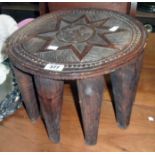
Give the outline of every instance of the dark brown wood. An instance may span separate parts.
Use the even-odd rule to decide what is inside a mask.
[[[136,92],[139,79],[140,75],[141,67],[142,67],[143,53],[142,55],[133,60],[132,62],[122,67],[114,72],[113,72],[110,74],[111,78],[113,94],[114,104],[114,106],[116,114],[116,118],[121,128],[125,128],[128,126],[130,119],[131,112],[133,103],[135,99]]]
[[[112,71],[134,58],[144,47],[146,39],[146,32],[142,24],[135,19],[112,11],[102,9],[94,9],[82,9],[57,11],[37,19],[22,29],[15,32],[8,42],[8,54],[15,66],[23,70],[32,74],[43,76],[46,78],[50,78],[58,80],[82,79],[88,77],[98,76]],[[47,64],[61,64],[65,67],[59,72],[44,69]]]
[[[103,75],[115,71],[117,72],[111,74],[114,85],[115,100],[117,101],[117,90],[121,90],[118,94],[122,95],[122,99],[119,98],[120,103],[115,105],[119,109],[121,104],[127,99],[126,105],[131,107],[132,103],[131,95],[127,98],[125,86],[129,86],[130,82],[127,75],[124,79],[121,75],[126,73],[130,74],[129,79],[137,82],[138,79],[133,71],[133,67],[128,66],[129,63],[143,53],[147,34],[142,24],[134,18],[119,13],[104,9],[94,9],[90,8],[86,9],[82,9],[60,10],[47,15],[40,17],[28,25],[13,34],[7,41],[6,50],[12,63],[18,68],[35,76],[35,82],[40,102],[43,115],[50,139],[54,139],[54,142],[59,142],[60,138],[60,117],[62,101],[63,87],[63,80],[77,80],[80,100],[80,104],[82,113],[85,139],[88,144],[95,144],[97,140],[97,136],[101,102],[102,102],[103,84]],[[120,123],[123,127],[131,111],[123,111],[116,112],[121,116],[118,120],[124,120]],[[132,93],[135,89],[133,85],[132,92],[129,87],[128,93]],[[115,84],[115,78],[119,78],[117,84]],[[116,71],[119,67],[125,67],[120,69]]]
[[[63,81],[59,81],[48,79],[43,78],[38,76],[35,76],[35,82],[37,90],[40,103],[40,105],[43,117],[48,133],[50,139],[57,143],[60,141],[60,117],[62,104],[63,94],[63,87],[64,83]]]
[[[155,51],[154,47],[155,39],[155,33],[149,33],[148,43],[145,50],[144,63],[139,83],[135,101],[132,112],[131,123],[128,129],[124,131],[118,128],[117,128],[114,117],[111,104],[111,100],[108,89],[105,87],[104,98],[104,104],[101,110],[101,115],[99,128],[99,132],[97,145],[91,146],[91,147],[83,144],[83,137],[81,132],[81,128],[79,122],[78,116],[73,103],[74,102],[71,90],[69,84],[65,84],[64,93],[64,102],[61,123],[61,135],[62,139],[61,143],[57,144],[52,143],[49,141],[44,129],[42,122],[39,118],[36,125],[31,124],[27,118],[27,114],[23,108],[19,110],[13,115],[8,119],[0,123],[0,151],[17,152],[55,152],[103,152],[101,151],[110,152],[134,152],[151,152],[149,151],[155,152],[155,122],[148,121],[148,116],[155,116]]]
[[[24,102],[25,107],[29,117],[32,121],[36,121],[40,115],[37,101],[36,96],[35,90],[34,87],[32,75],[31,75],[20,70],[12,66],[12,67],[14,71],[17,82],[22,96],[22,98]]]
[[[39,5],[39,11],[40,15],[43,15],[49,12],[48,5],[48,3],[44,2],[40,2]]]
[[[79,122],[78,116],[76,111],[72,94],[69,84],[65,84],[64,93],[64,102],[62,114],[61,125],[61,135],[62,139],[61,143],[57,144],[52,143],[49,141],[44,129],[42,122],[39,118],[36,125],[31,124],[28,119],[24,109],[22,108],[9,118],[2,122],[0,122],[0,151],[3,152],[46,152],[97,152],[121,152],[124,154],[123,152],[155,152],[155,122],[148,121],[148,116],[155,116],[155,51],[154,47],[155,41],[155,33],[149,33],[148,43],[145,50],[144,63],[139,83],[135,102],[133,107],[130,127],[126,131],[117,128],[114,117],[111,104],[111,100],[108,89],[105,87],[104,98],[104,104],[101,110],[101,115],[99,128],[99,132],[97,145],[91,147],[83,144],[83,139]]]
[[[91,145],[96,144],[97,140],[98,131],[100,114],[101,108],[102,98],[104,85],[104,81],[103,76],[97,76],[99,77],[85,79],[77,81],[79,96],[79,102],[80,104],[82,117],[84,130],[85,139],[86,143]]]
[[[53,2],[51,3],[51,2],[47,4],[46,2],[44,5],[49,7],[48,8],[49,12],[51,12],[57,10],[73,8],[95,8],[108,9],[120,12],[127,14],[131,14],[129,15],[135,16],[137,3],[136,2],[132,3],[134,2],[116,2],[112,3],[108,2]],[[41,9],[40,12],[43,12]],[[47,13],[48,11],[44,12]]]

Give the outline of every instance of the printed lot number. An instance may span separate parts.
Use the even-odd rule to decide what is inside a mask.
[[[51,63],[47,64],[44,68],[45,70],[56,71],[62,71],[64,69],[64,65],[62,64],[52,64]]]

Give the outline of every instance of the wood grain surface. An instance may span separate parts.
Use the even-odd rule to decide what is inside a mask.
[[[89,146],[85,144],[80,122],[76,108],[71,91],[71,86],[65,83],[64,89],[63,104],[62,108],[61,125],[61,140],[59,144],[55,144],[51,142],[48,138],[45,128],[41,119],[38,119],[37,123],[32,123],[29,119],[26,113],[24,108],[22,108],[13,115],[4,121],[0,123],[0,151],[61,151],[59,152],[66,151],[155,151],[155,121],[153,122],[148,121],[148,117],[152,115],[155,119],[155,51],[154,47],[155,39],[155,34],[150,34],[147,46],[145,50],[144,61],[142,72],[139,83],[135,101],[132,111],[130,126],[126,129],[122,129],[118,128],[115,118],[110,97],[108,87],[105,88],[104,97],[104,103],[101,109],[101,115],[99,127],[99,132],[97,144],[93,146]]]

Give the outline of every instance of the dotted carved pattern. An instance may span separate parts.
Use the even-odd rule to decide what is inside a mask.
[[[19,63],[26,68],[31,68],[32,72],[35,73],[39,70],[41,72],[48,72],[44,70],[44,66],[49,63],[55,63],[64,64],[64,70],[60,73],[72,73],[76,72],[78,73],[89,72],[97,70],[100,68],[104,68],[104,64],[105,65],[113,66],[113,62],[118,61],[124,61],[124,57],[126,56],[132,57],[132,52],[135,56],[138,48],[143,48],[145,41],[145,32],[141,24],[136,20],[128,16],[117,13],[112,11],[93,9],[77,9],[71,10],[61,11],[40,17],[27,26],[18,31],[11,36],[8,40],[8,53],[10,57],[19,68]],[[127,44],[123,44],[123,42],[114,42],[120,34],[118,33],[126,35],[130,34],[127,40]],[[56,54],[68,51],[72,54],[73,53],[74,57],[69,60],[64,56],[63,59],[59,59],[60,54]],[[107,25],[113,20],[117,20],[117,25],[112,25],[116,28],[115,30],[111,29],[114,27]],[[56,53],[54,59],[46,57],[42,57],[47,53],[49,54]],[[93,52],[97,49],[98,49],[106,53],[101,56],[95,51],[95,56]],[[48,47],[55,45],[59,45],[53,50]],[[76,44],[80,44],[83,48],[78,48]],[[38,43],[35,50],[35,40]],[[125,27],[119,25],[119,23],[123,23]],[[45,23],[50,23],[51,27]],[[112,53],[107,54],[108,50]],[[101,40],[97,40],[95,37],[99,38]],[[100,18],[96,17],[100,14]],[[119,26],[118,30],[116,26]],[[110,38],[112,35],[112,39]]]

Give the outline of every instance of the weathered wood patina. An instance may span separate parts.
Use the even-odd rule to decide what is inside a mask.
[[[128,125],[132,106],[140,73],[144,48],[147,34],[142,24],[135,19],[124,14],[112,11],[101,9],[72,9],[70,10],[63,10],[54,12],[38,18],[12,35],[7,42],[7,52],[14,68],[27,110],[31,119],[37,119],[39,115],[37,99],[35,97],[35,92],[37,92],[37,96],[40,102],[42,112],[50,139],[54,139],[54,142],[59,142],[60,138],[60,120],[63,91],[63,85],[65,80],[77,80],[80,104],[86,143],[91,144],[95,144],[97,140],[97,136],[99,123],[100,110],[102,99],[104,84],[104,75],[109,73],[111,78],[117,119],[121,127],[125,127]]]

